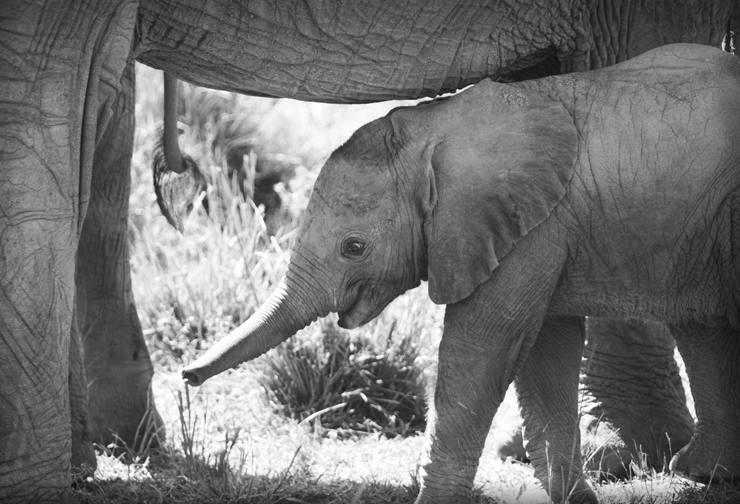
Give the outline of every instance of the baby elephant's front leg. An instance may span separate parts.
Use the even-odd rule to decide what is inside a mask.
[[[426,449],[422,461],[421,490],[417,503],[467,503],[491,421],[502,399],[502,393],[493,385],[497,382],[492,376],[496,370],[496,360],[483,348],[458,339],[453,340],[445,335],[441,344],[434,404],[428,420]]]
[[[536,317],[520,319],[513,324],[510,317],[502,316],[500,310],[491,310],[487,297],[478,292],[469,298],[447,307],[445,327],[439,351],[438,375],[433,406],[428,422],[426,451],[423,457],[421,491],[416,504],[443,503],[468,503],[479,461],[493,417],[516,371],[526,357],[520,350],[530,346],[526,336],[534,337],[537,332],[538,321]]]

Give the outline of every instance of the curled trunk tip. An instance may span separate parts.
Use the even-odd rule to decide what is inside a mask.
[[[201,385],[202,383],[199,376],[195,373],[186,369],[183,369],[182,374],[182,378],[185,383],[191,386],[196,387]]]

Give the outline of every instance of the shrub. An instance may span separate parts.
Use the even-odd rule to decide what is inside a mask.
[[[312,422],[324,428],[335,429],[343,436],[358,432],[379,432],[389,437],[412,434],[424,429],[426,405],[420,370],[413,365],[420,353],[416,338],[409,336],[393,338],[394,324],[383,341],[365,332],[351,333],[338,328],[332,321],[322,321],[320,333],[312,338],[300,337],[289,340],[266,356],[266,371],[261,375],[260,383],[282,407],[286,415],[305,422]]]

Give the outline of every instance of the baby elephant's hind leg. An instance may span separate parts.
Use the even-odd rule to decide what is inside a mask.
[[[547,317],[544,322],[526,361],[517,376],[515,383],[524,422],[525,447],[535,469],[535,473],[549,492],[553,502],[596,503],[597,499],[593,491],[584,480],[581,461],[578,413],[578,387],[580,366],[584,337],[583,317]]]
[[[699,481],[740,479],[740,381],[740,332],[728,325],[713,327],[696,323],[670,326],[686,366],[696,410],[697,422],[691,442],[672,457],[670,470]]]

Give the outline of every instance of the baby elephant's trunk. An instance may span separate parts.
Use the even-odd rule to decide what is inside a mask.
[[[244,323],[220,341],[197,360],[183,369],[182,374],[183,380],[191,386],[199,386],[207,379],[239,364],[257,357],[279,344],[315,320],[318,315],[309,314],[305,306],[298,306],[295,300],[301,297],[290,293],[290,289],[283,280],[263,306]]]

